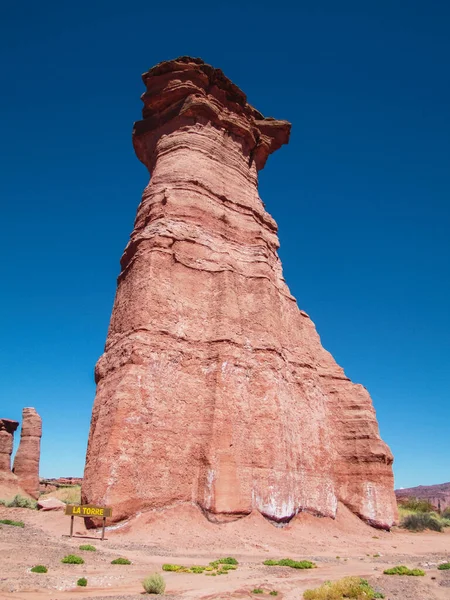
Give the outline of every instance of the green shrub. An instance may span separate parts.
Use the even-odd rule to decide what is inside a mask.
[[[35,566],[31,568],[31,572],[40,573],[47,573],[48,570],[46,566],[42,565],[35,565]]]
[[[441,516],[446,519],[450,519],[450,505],[443,510],[443,511]]]
[[[186,568],[181,565],[169,564],[163,564],[162,566],[162,570],[170,572],[176,572]]]
[[[221,565],[238,565],[238,561],[234,558],[230,557],[228,557],[224,558],[218,559],[209,563],[209,565],[215,568],[218,568],[220,564]]]
[[[83,577],[77,580],[77,586],[84,587],[88,586],[87,585],[87,579]]]
[[[71,554],[66,556],[61,560],[62,563],[73,564],[84,564],[84,559],[76,555]]]
[[[449,570],[450,568],[450,562],[448,562],[446,563],[440,564],[438,567],[439,570]]]
[[[305,600],[342,600],[346,599],[363,600],[371,600],[375,598],[384,598],[383,594],[376,592],[365,579],[357,577],[346,577],[333,583],[328,581],[319,587],[314,589],[306,590],[303,596]]]
[[[425,529],[429,529],[441,532],[443,528],[443,524],[437,515],[433,513],[418,513],[414,514],[411,514],[407,516],[402,520],[401,525],[402,528],[406,528],[410,531],[424,531]]]
[[[85,551],[96,551],[96,547],[92,545],[88,544],[84,544],[86,545],[80,545],[79,548],[80,550]]]
[[[163,577],[159,573],[155,573],[143,579],[142,584],[146,593],[153,594],[163,594],[165,590],[166,585]]]
[[[405,501],[401,501],[399,504],[400,507],[417,512],[425,513],[434,511],[433,505],[427,500],[421,500],[417,498],[410,498]]]
[[[204,572],[205,568],[206,567],[201,566],[197,566],[193,565],[195,566],[190,567],[189,571],[192,573],[200,574]]]
[[[118,558],[111,561],[111,564],[128,565],[132,564],[131,563],[131,561],[129,559],[121,557]]]
[[[313,562],[305,560],[301,561],[295,561],[291,559],[285,558],[287,559],[273,560],[267,560],[263,562],[264,565],[271,566],[286,566],[297,569],[305,569],[316,568],[317,565]]]
[[[424,576],[425,572],[420,569],[410,569],[404,565],[400,565],[389,569],[384,570],[383,573],[389,575],[397,575],[418,576]]]
[[[408,567],[404,566],[397,566],[392,568],[384,570],[384,574],[393,575],[405,575],[409,574],[410,570]]]
[[[231,557],[227,557],[225,558],[217,559],[217,560],[213,562],[217,562],[219,564],[234,565],[238,565],[238,561],[235,558]]]
[[[271,596],[277,596],[278,594],[278,592],[274,590],[273,589],[270,593]]]
[[[196,565],[190,567],[186,567],[182,565],[172,564],[162,564],[162,570],[170,572],[191,573],[200,574],[206,571],[208,571],[207,575],[220,575],[227,574],[231,570],[236,570],[237,568],[238,561],[230,557],[224,559],[220,559],[211,562],[208,566]],[[216,571],[215,574],[211,572]]]
[[[256,588],[252,590],[252,593],[255,594],[262,594],[264,593],[263,589],[259,588]]]
[[[5,503],[5,506],[10,507],[14,507],[32,509],[37,509],[37,502],[33,499],[22,496],[18,494],[9,502]]]
[[[1,521],[0,519],[0,524],[8,525],[13,526],[24,528],[24,522],[20,521],[16,521],[8,519],[2,519]]]

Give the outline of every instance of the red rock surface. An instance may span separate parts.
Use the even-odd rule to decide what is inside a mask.
[[[38,500],[37,504],[37,508],[40,510],[46,511],[65,510],[66,504],[58,499],[56,498],[49,498],[45,499]]]
[[[34,498],[39,498],[39,471],[40,449],[40,441],[42,433],[42,423],[41,418],[34,408],[24,408],[22,415],[22,423],[20,443],[14,459],[14,465],[13,472],[17,476],[19,484],[28,494]]]
[[[158,65],[142,76],[145,84],[143,119],[134,125],[133,142],[138,158],[147,166],[152,178],[143,194],[131,238],[125,250],[105,350],[96,367],[97,393],[93,410],[82,493],[84,502],[111,505],[116,522],[145,509],[166,507],[180,503],[197,503],[211,520],[228,521],[257,510],[273,521],[287,521],[300,510],[335,517],[339,499],[366,522],[388,529],[397,517],[393,488],[392,455],[380,436],[371,398],[363,386],[353,384],[322,345],[312,320],[298,307],[283,278],[278,249],[277,227],[258,195],[258,174],[269,154],[288,142],[291,124],[265,117],[247,103],[245,94],[219,71],[197,59],[184,57]]]
[[[13,494],[17,485],[17,479],[11,471],[11,456],[13,448],[13,442],[14,434],[19,424],[17,421],[6,419],[0,419],[0,497],[3,498]]]
[[[11,473],[11,456],[13,448],[13,442],[14,434],[19,424],[17,421],[6,419],[0,419],[0,473]]]
[[[440,508],[442,510],[450,506],[450,482],[438,484],[427,486],[420,486],[395,490],[396,497],[400,501],[410,499],[428,500],[436,509]]]

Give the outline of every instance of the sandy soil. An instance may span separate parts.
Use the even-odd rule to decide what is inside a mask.
[[[142,514],[122,526],[108,529],[105,542],[98,540],[99,532],[86,530],[82,519],[75,519],[75,538],[68,538],[70,519],[59,512],[40,512],[24,509],[0,507],[0,517],[24,521],[25,528],[0,525],[0,598],[20,600],[62,600],[70,598],[105,600],[132,600],[143,597],[141,581],[148,574],[161,571],[162,564],[168,562],[186,565],[204,564],[224,556],[233,556],[239,560],[239,569],[222,576],[208,577],[204,574],[163,573],[167,584],[165,597],[172,600],[193,599],[217,600],[272,597],[267,594],[275,589],[282,600],[300,600],[304,590],[347,575],[364,576],[390,600],[450,600],[450,572],[436,569],[439,562],[450,561],[450,531],[443,533],[429,532],[413,534],[399,530],[388,533],[376,530],[365,525],[344,507],[340,507],[336,521],[304,514],[295,519],[286,528],[276,528],[257,513],[241,520],[223,525],[209,523],[196,507],[183,505],[161,512],[156,511]],[[297,570],[286,567],[271,567],[261,564],[266,558],[312,559],[319,567],[312,570]],[[382,575],[383,569],[400,564],[424,568],[426,577],[403,577]],[[62,557],[70,553],[83,555],[85,565],[67,565],[60,562]],[[120,556],[130,558],[131,566],[111,565],[111,560]],[[43,563],[49,569],[47,574],[31,573],[30,567]],[[97,552],[79,551],[79,545],[89,543],[96,546]],[[75,587],[79,577],[88,578],[88,588]],[[251,591],[259,586],[266,594],[255,596]]]

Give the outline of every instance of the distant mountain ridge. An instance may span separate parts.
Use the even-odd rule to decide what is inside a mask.
[[[427,500],[437,509],[439,508],[442,510],[449,506],[450,506],[450,482],[427,486],[422,485],[410,488],[396,489],[395,493],[398,500],[410,498],[415,498]]]

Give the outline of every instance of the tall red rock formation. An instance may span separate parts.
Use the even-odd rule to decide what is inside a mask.
[[[18,479],[18,483],[22,489],[34,498],[39,498],[39,472],[40,450],[40,441],[42,433],[42,423],[41,418],[34,408],[23,408],[22,417],[23,415],[22,423],[20,443],[14,459],[14,466],[13,470]]]
[[[11,470],[11,456],[13,448],[13,442],[14,434],[19,424],[17,421],[6,419],[0,419],[0,488],[4,494],[10,485],[17,485],[17,480]]]
[[[223,521],[244,516],[255,510],[280,523],[303,511],[335,517],[339,500],[370,524],[389,529],[396,516],[391,453],[379,435],[377,421],[369,394],[362,386],[353,384],[323,347],[310,316],[299,309],[284,280],[278,254],[277,225],[264,208],[257,189],[257,175],[271,153],[289,141],[290,123],[265,117],[246,102],[246,96],[222,72],[197,59],[185,57],[159,64],[144,75],[143,120],[136,122],[132,136],[136,153],[152,175],[137,212],[134,229],[121,261],[121,271],[104,354],[96,365],[97,393],[93,409],[83,487],[83,501],[112,505],[116,522],[142,510],[188,502],[197,504],[211,520]]]

